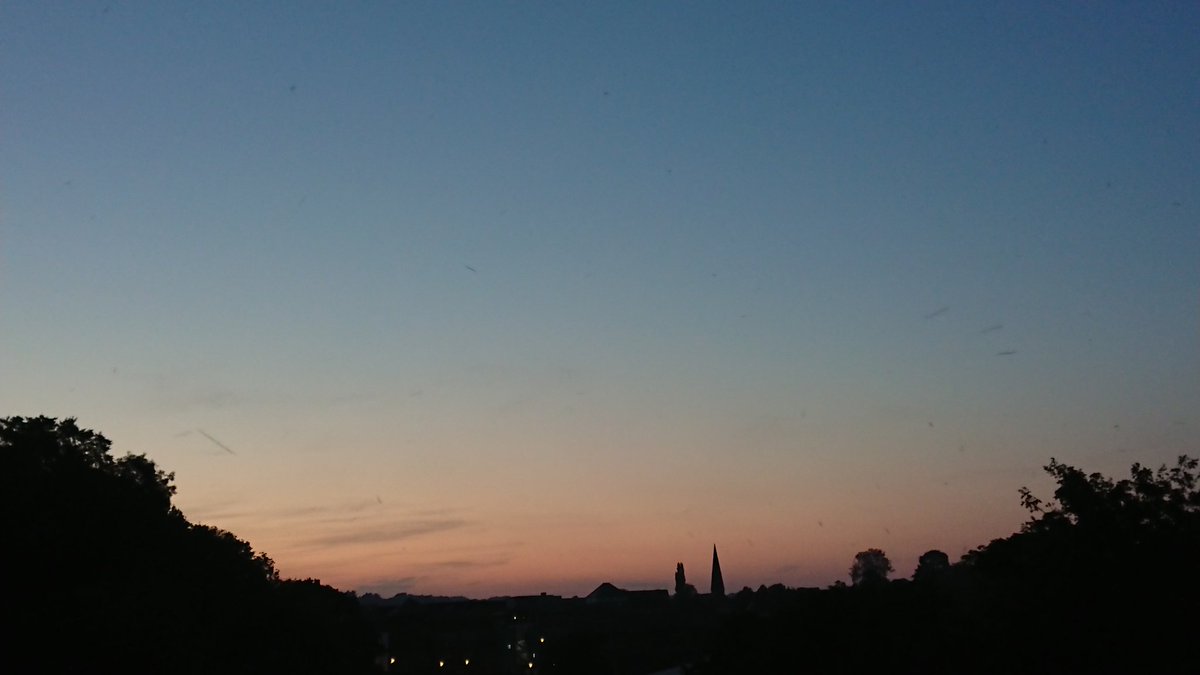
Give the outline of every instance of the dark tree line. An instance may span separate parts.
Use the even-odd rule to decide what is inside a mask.
[[[618,663],[679,663],[696,673],[859,673],[871,670],[901,673],[1195,673],[1190,646],[1200,629],[1200,494],[1196,459],[1180,457],[1175,465],[1153,469],[1134,464],[1129,478],[1116,480],[1053,461],[1045,468],[1058,484],[1052,499],[1042,499],[1023,488],[1019,496],[1031,516],[1018,532],[981,546],[954,563],[940,550],[922,554],[912,580],[888,580],[893,566],[881,549],[868,549],[854,557],[850,586],[840,583],[828,589],[789,589],[779,585],[744,590],[719,603],[700,602],[678,567],[676,598],[661,609],[604,610],[607,621],[583,605],[541,628],[556,628],[544,672],[621,672]],[[371,671],[379,644],[355,597],[311,580],[283,580],[271,560],[229,532],[189,522],[173,504],[173,477],[143,455],[111,456],[109,440],[65,418],[0,418],[0,523],[7,543],[2,591],[7,643],[0,656],[3,672],[74,673],[358,673]],[[512,640],[510,624],[506,633],[478,638]],[[469,603],[446,612],[476,612]],[[449,636],[429,635],[438,645]],[[393,637],[417,635],[407,628]]]
[[[271,560],[229,532],[188,521],[172,503],[173,477],[143,455],[111,456],[109,441],[100,434],[78,427],[74,419],[12,417],[0,420],[0,516],[8,552],[3,594],[11,645],[0,658],[7,672],[76,673],[290,673],[367,672],[375,655],[374,636],[360,614],[356,599],[312,580],[281,580]]]
[[[1052,460],[1045,468],[1058,484],[1053,500],[1042,500],[1023,487],[1019,494],[1031,517],[1017,533],[976,548],[954,565],[941,550],[922,555],[912,580],[887,581],[891,566],[882,550],[872,549],[858,554],[850,571],[853,587],[839,583],[827,590],[774,588],[738,594],[738,608],[716,632],[721,637],[704,672],[823,673],[858,673],[870,670],[905,673],[1196,673],[1196,659],[1188,649],[1200,631],[1200,495],[1196,459],[1185,457],[1155,470],[1135,464],[1128,479],[1115,480]]]

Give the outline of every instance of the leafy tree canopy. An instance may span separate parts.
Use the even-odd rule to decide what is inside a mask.
[[[1168,533],[1195,526],[1196,519],[1200,514],[1200,492],[1197,488],[1197,459],[1180,455],[1174,467],[1160,466],[1156,471],[1136,463],[1131,467],[1131,478],[1115,481],[1098,473],[1086,474],[1081,470],[1052,459],[1045,469],[1058,483],[1054,501],[1046,502],[1034,496],[1027,487],[1020,490],[1023,506],[1033,514],[1033,518],[1025,527],[1025,531],[1038,531],[1069,525],[1098,529]]]
[[[1025,487],[1020,490],[1022,504],[1031,514],[1019,532],[983,545],[965,556],[958,567],[968,583],[971,611],[981,622],[974,651],[990,653],[997,664],[1010,658],[1011,646],[1019,644],[1026,661],[1042,664],[1048,672],[1182,672],[1172,651],[1136,650],[1129,645],[1182,644],[1193,638],[1199,628],[1195,612],[1178,610],[1200,602],[1200,576],[1193,573],[1200,556],[1200,494],[1197,489],[1197,460],[1181,455],[1174,465],[1153,469],[1134,463],[1128,478],[1115,480],[1098,473],[1088,473],[1052,459],[1045,469],[1058,483],[1052,499],[1042,500]]]
[[[1133,579],[1159,575],[1177,565],[1192,566],[1200,553],[1200,492],[1198,488],[1197,459],[1180,456],[1173,467],[1164,465],[1155,470],[1135,463],[1127,479],[1115,480],[1098,473],[1088,473],[1052,459],[1045,469],[1058,484],[1052,500],[1042,500],[1025,487],[1020,490],[1022,505],[1032,514],[1020,532],[1007,538],[996,540],[964,557],[967,566],[1017,575],[1036,568],[1041,578],[1059,583],[1063,579]]]
[[[6,474],[11,487],[45,489],[48,483],[55,483],[64,488],[75,488],[80,481],[98,483],[108,479],[127,490],[148,500],[147,505],[161,511],[172,511],[171,500],[176,491],[173,484],[174,474],[161,471],[155,463],[144,455],[129,454],[115,459],[110,453],[111,441],[92,430],[80,428],[73,417],[60,421],[45,416],[33,417],[12,417],[0,419],[0,455],[8,468]]]
[[[915,569],[913,577],[914,581],[931,581],[939,578],[949,571],[950,567],[950,562],[947,554],[939,550],[930,550],[920,556],[917,568]]]
[[[70,419],[44,417],[0,417],[0,521],[10,553],[3,591],[9,613],[20,620],[8,664],[39,662],[47,667],[40,672],[145,672],[244,673],[359,672],[369,667],[373,649],[366,626],[358,622],[356,601],[314,581],[292,583],[281,581],[271,560],[234,535],[215,527],[190,523],[172,503],[175,477],[141,454],[112,457],[110,440]],[[54,653],[54,668],[46,664],[45,655]],[[40,644],[41,639],[58,641],[52,646]]]
[[[888,580],[888,574],[895,570],[883,550],[872,548],[856,554],[849,573],[854,586],[867,586],[884,583]]]

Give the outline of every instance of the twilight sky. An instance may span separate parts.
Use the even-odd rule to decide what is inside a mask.
[[[488,595],[514,593],[584,594],[604,580],[632,588],[669,588],[677,560],[703,592],[715,542],[729,590],[762,584],[825,585],[844,578],[856,551],[883,547],[904,577],[928,548],[958,555],[1020,526],[1019,486],[1051,492],[1040,468],[1051,458],[1121,476],[1134,461],[1157,465],[1200,450],[1200,11],[1197,3],[591,3],[80,3],[7,0],[0,11],[0,414],[70,416],[113,439],[115,453],[145,453],[177,477],[177,503],[191,519],[229,529],[275,559],[282,573],[361,591]]]

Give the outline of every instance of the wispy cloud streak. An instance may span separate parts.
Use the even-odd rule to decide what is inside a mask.
[[[461,519],[447,519],[404,522],[327,534],[307,540],[302,545],[309,546],[331,546],[398,541],[419,536],[458,529],[470,525],[468,521]]]

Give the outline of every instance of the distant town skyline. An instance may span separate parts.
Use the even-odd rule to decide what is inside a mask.
[[[627,589],[670,588],[679,561],[702,587],[715,541],[727,591],[773,583],[822,587],[845,579],[856,552],[882,548],[904,578],[930,548],[959,556],[1021,526],[1020,487],[1048,497],[1054,488],[1040,469],[1052,458],[1119,477],[1136,461],[1155,466],[1200,449],[1200,105],[1200,4],[1178,3],[609,3],[588,7],[531,3],[230,4],[18,2],[0,4],[0,136],[0,409],[6,415],[70,416],[111,438],[115,454],[144,453],[176,477],[176,503],[191,520],[230,530],[274,559],[282,574],[364,592],[453,595],[586,594],[604,580]]]

